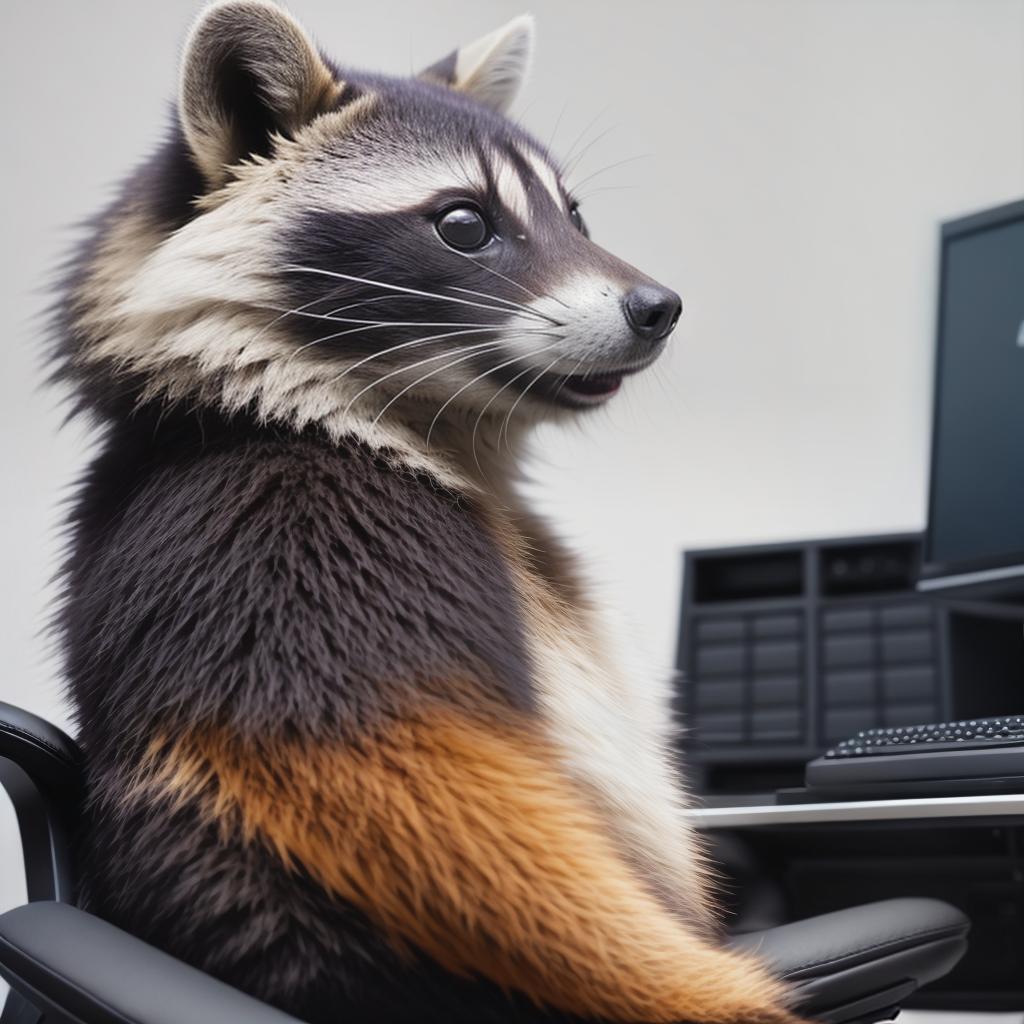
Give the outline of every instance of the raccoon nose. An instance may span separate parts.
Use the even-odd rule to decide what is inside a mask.
[[[658,341],[666,337],[675,328],[682,311],[681,299],[675,292],[659,286],[650,284],[641,284],[628,291],[623,301],[623,305],[625,316],[634,333],[645,340]]]

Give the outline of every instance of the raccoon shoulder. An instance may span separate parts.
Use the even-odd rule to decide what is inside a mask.
[[[83,726],[117,721],[126,735],[168,715],[181,727],[213,718],[245,734],[264,733],[286,723],[303,731],[354,734],[421,701],[466,701],[468,689],[500,706],[529,707],[529,675],[510,569],[471,500],[361,442],[328,443],[316,437],[257,435],[158,448],[133,459],[115,444],[98,462],[80,497],[78,528],[70,564],[64,626],[72,688],[82,710]]]

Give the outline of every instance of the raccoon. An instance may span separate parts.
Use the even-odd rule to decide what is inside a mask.
[[[574,559],[517,493],[524,441],[533,425],[599,406],[662,352],[680,314],[679,297],[594,244],[552,154],[505,115],[528,66],[534,29],[525,16],[408,79],[344,70],[322,54],[291,15],[269,0],[221,0],[201,12],[185,44],[176,112],[164,145],[131,175],[79,254],[62,299],[55,374],[99,427],[99,448],[76,493],[58,622],[71,700],[89,765],[80,902],[90,910],[204,971],[306,1021],[601,1021],[790,1023],[787,991],[756,962],[720,946],[705,855],[687,823],[664,691],[621,672]]]

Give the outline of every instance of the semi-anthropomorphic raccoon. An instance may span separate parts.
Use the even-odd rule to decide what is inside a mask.
[[[187,40],[175,122],[165,146],[133,174],[80,256],[64,299],[58,373],[103,427],[101,448],[78,493],[60,622],[70,688],[90,769],[82,901],[98,914],[223,980],[311,1022],[544,1020],[789,1022],[785,991],[756,963],[718,946],[702,855],[689,829],[674,768],[664,693],[618,671],[568,555],[523,504],[514,487],[524,431],[535,422],[600,404],[661,352],[681,310],[678,297],[593,244],[549,152],[503,115],[528,64],[532,22],[522,18],[407,80],[348,71],[325,59],[290,15],[266,0],[227,0],[204,9]]]

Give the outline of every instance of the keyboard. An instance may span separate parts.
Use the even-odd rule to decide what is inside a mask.
[[[941,791],[944,785],[952,792],[972,788],[978,792],[989,786],[1003,786],[1024,793],[1024,714],[888,728],[867,729],[840,743],[809,763],[806,770],[807,789],[874,789],[887,786],[915,787]]]
[[[979,719],[891,728],[876,728],[863,730],[851,738],[843,741],[824,755],[828,759],[978,748],[986,748],[1024,743],[1024,716],[1005,716],[997,718]]]

